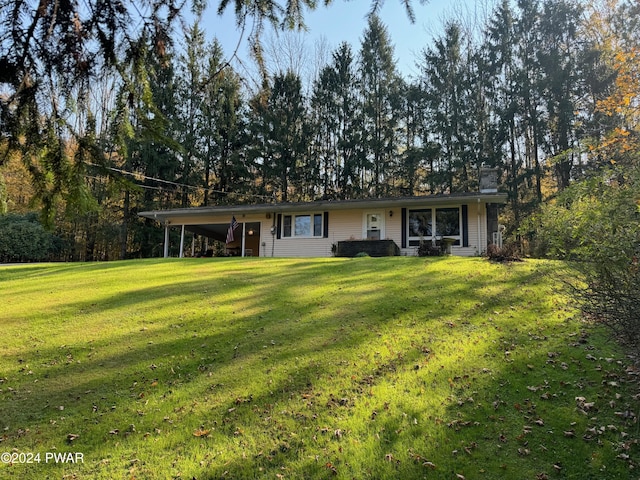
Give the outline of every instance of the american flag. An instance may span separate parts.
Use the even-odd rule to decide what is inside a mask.
[[[239,225],[239,224],[235,218],[235,216],[232,216],[232,219],[230,225],[228,229],[226,240],[226,244],[232,243],[234,240],[234,231]]]

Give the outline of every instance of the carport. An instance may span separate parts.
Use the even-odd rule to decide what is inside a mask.
[[[258,256],[259,251],[261,227],[259,222],[245,222],[239,221],[239,226],[234,232],[234,241],[227,245],[226,249],[228,254],[232,256]],[[225,243],[229,227],[229,223],[215,223],[211,224],[184,224],[180,225],[181,229],[179,255],[181,259],[184,255],[185,240],[187,232]],[[169,257],[169,232],[170,224],[165,223],[164,258]],[[192,256],[194,253],[194,244],[192,244]]]
[[[169,257],[170,229],[175,228],[180,228],[180,241],[179,254],[180,258],[184,257],[185,239],[188,243],[187,232],[193,234],[221,242],[226,245],[226,252],[232,256],[260,256],[261,248],[265,248],[268,239],[264,237],[265,228],[268,233],[274,218],[274,205],[270,204],[257,205],[201,207],[143,212],[138,213],[141,216],[159,222],[164,229],[164,249],[163,254],[165,258]],[[227,234],[232,218],[236,219],[238,225],[234,232],[234,241],[226,244]],[[192,245],[192,255],[194,255],[195,241]]]

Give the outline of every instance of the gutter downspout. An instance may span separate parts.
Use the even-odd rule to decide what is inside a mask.
[[[276,222],[276,213],[274,210],[273,215],[273,220],[271,229],[272,239],[272,247],[271,256],[273,259],[274,255],[275,246],[276,232],[276,227],[277,229]]]

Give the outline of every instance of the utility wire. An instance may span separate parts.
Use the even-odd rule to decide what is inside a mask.
[[[135,184],[136,186],[141,188],[144,189],[160,191],[171,192],[165,188],[157,186],[144,185],[140,184]],[[84,178],[94,180],[100,181],[104,180],[104,176],[103,178],[88,175],[84,175]]]
[[[99,168],[103,168],[118,173],[135,177],[179,187],[208,191],[208,192],[229,195],[246,196],[259,198],[273,200],[274,196],[245,193],[230,192],[218,190],[208,187],[195,186],[187,184],[170,181],[149,176],[139,173],[131,172],[126,170],[98,165],[90,162],[85,162],[87,165]],[[135,184],[143,188],[148,188],[161,189],[158,187],[151,187],[139,184]]]

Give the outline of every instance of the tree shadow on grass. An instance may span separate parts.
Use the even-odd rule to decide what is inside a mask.
[[[600,387],[625,374],[623,368],[614,363],[605,370],[586,357],[595,353],[582,345],[566,346],[566,337],[559,335],[539,341],[538,348],[506,357],[489,369],[481,366],[490,364],[475,356],[439,372],[440,382],[450,384],[450,395],[441,396],[437,406],[425,407],[407,397],[421,397],[418,390],[403,393],[383,403],[381,398],[365,393],[352,395],[343,403],[329,402],[321,408],[296,417],[304,419],[284,430],[285,446],[279,449],[270,444],[269,455],[257,455],[255,450],[238,454],[235,462],[222,462],[202,471],[198,478],[254,478],[267,474],[287,476],[288,466],[307,479],[335,477],[340,478],[455,478],[458,474],[470,479],[535,478],[627,478],[639,460],[638,450],[629,434],[638,426],[633,416],[621,419],[610,406],[611,402],[621,402],[620,395],[626,394],[624,411],[632,400],[630,393],[613,386]],[[406,362],[394,368],[393,375],[378,377],[372,385],[379,388],[399,375],[414,375],[426,385],[433,385],[433,373],[412,369]],[[307,428],[315,432],[313,444],[300,442],[295,432]],[[352,430],[344,427],[350,417],[359,416],[360,429]],[[364,403],[369,405],[371,415],[364,415],[355,407]],[[321,422],[307,422],[311,414],[323,418]]]
[[[106,448],[117,450],[120,442],[144,442],[145,434],[173,445],[191,445],[199,428],[211,431],[202,439],[214,449],[224,449],[220,464],[202,456],[207,468],[189,467],[201,477],[217,478],[227,472],[275,473],[286,462],[300,463],[310,472],[320,465],[318,479],[332,474],[330,455],[348,435],[336,433],[340,429],[335,413],[343,397],[353,404],[366,397],[374,382],[412,368],[421,353],[414,346],[400,345],[395,348],[412,352],[401,357],[380,358],[367,367],[370,353],[363,353],[356,380],[340,359],[344,353],[380,342],[380,331],[390,332],[396,319],[420,318],[415,339],[424,334],[419,329],[439,320],[449,306],[434,307],[437,300],[427,293],[416,295],[406,288],[406,271],[381,271],[375,260],[340,264],[333,271],[313,262],[292,263],[290,268],[279,273],[251,273],[251,267],[237,262],[235,272],[212,278],[181,280],[171,288],[165,285],[117,294],[105,306],[94,305],[93,300],[78,300],[65,307],[84,315],[140,308],[141,320],[133,322],[129,330],[101,341],[82,340],[66,347],[52,345],[25,355],[24,363],[35,364],[57,359],[63,362],[45,368],[35,377],[17,369],[8,380],[14,390],[1,398],[13,426],[5,440],[22,446],[35,445],[38,440],[16,430],[35,432],[51,421],[59,422],[60,436],[80,432],[72,446],[96,462],[88,468],[96,472],[110,468],[96,464]],[[428,276],[416,271],[414,280],[443,298],[464,294],[473,305],[508,307],[509,302],[521,301],[526,294],[517,291],[515,283],[532,281],[536,272],[506,282],[490,299],[477,289],[452,284],[443,274]],[[210,320],[208,311],[177,319],[156,319],[151,327],[144,313],[188,301],[194,296],[216,305],[220,318]],[[291,433],[304,428],[315,430],[316,438],[328,438],[323,447],[305,445],[302,455]],[[253,415],[262,423],[275,416],[283,427],[265,423],[266,436],[241,430],[256,428],[247,418]],[[331,288],[310,298],[300,293],[337,276],[339,280]],[[335,400],[312,387],[320,380],[334,385]],[[390,293],[396,296],[391,308],[379,308]],[[274,410],[274,405],[289,405],[287,415]],[[60,421],[59,406],[65,406],[65,421]],[[116,345],[117,353],[103,353]],[[266,441],[268,445],[257,445],[255,439]],[[213,287],[215,294],[202,294]],[[232,309],[242,303],[243,311]],[[337,302],[341,312],[332,307]]]

